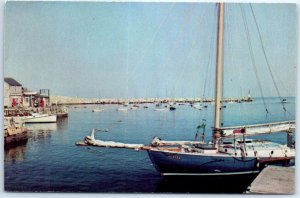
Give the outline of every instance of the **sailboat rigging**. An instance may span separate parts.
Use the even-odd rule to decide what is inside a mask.
[[[146,150],[152,162],[157,170],[163,175],[202,175],[206,176],[221,175],[238,175],[258,173],[268,164],[278,163],[281,164],[288,164],[294,161],[295,155],[295,149],[287,146],[272,142],[256,140],[246,139],[247,136],[258,134],[269,133],[284,131],[291,132],[295,130],[295,121],[285,122],[281,122],[253,125],[249,125],[230,127],[223,127],[220,121],[220,117],[223,106],[222,103],[223,57],[224,3],[218,3],[217,47],[216,64],[215,103],[214,124],[212,131],[212,141],[206,144],[203,137],[200,141],[195,138],[195,141],[164,141],[156,137],[153,139],[152,144],[148,146],[140,145],[124,145],[120,143],[97,141],[94,136],[94,131],[91,136],[86,136],[85,143],[89,145],[112,147],[131,148],[132,146],[136,149]]]
[[[152,147],[148,152],[150,158],[158,171],[163,175],[231,175],[250,174],[259,172],[267,163],[288,163],[295,158],[295,149],[272,142],[262,141],[257,141],[245,139],[246,134],[252,135],[259,133],[265,133],[273,131],[292,131],[295,127],[294,122],[284,123],[268,124],[249,127],[245,126],[226,128],[221,128],[220,115],[222,107],[222,93],[223,49],[224,3],[218,3],[218,24],[217,47],[216,81],[215,88],[215,116],[213,132],[213,141],[207,144],[203,143],[188,145],[182,145],[177,151],[170,147]],[[226,141],[221,138],[229,135],[234,136],[233,141]],[[241,134],[243,138],[235,138],[237,134]]]

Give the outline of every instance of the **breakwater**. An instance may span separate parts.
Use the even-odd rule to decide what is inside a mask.
[[[107,99],[99,98],[79,98],[75,97],[59,96],[51,96],[50,100],[52,104],[70,105],[83,104],[122,104],[127,103],[132,104],[153,103],[190,103],[205,102],[209,103],[214,102],[214,99],[210,98],[128,98],[130,99],[124,98],[105,98]],[[226,102],[251,102],[254,100],[250,97],[242,97],[240,98],[225,98],[221,101]]]

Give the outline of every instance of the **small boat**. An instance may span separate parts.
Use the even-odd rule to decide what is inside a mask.
[[[132,106],[134,107],[130,107],[130,110],[136,110],[140,107]]]
[[[93,109],[92,112],[99,112],[103,111],[103,109]]]
[[[201,103],[196,103],[192,105],[193,108],[198,110],[202,110],[202,106]]]
[[[172,106],[171,105],[169,109],[172,110],[176,110],[176,107]]]
[[[284,97],[281,101],[281,103],[287,103],[287,101]]]
[[[122,111],[123,112],[128,111],[128,108],[118,108],[117,111]]]
[[[26,116],[22,117],[24,123],[56,123],[57,121],[57,115],[45,114],[35,113],[29,116]]]
[[[154,109],[154,111],[164,111],[168,109],[163,108],[156,108],[158,109]]]

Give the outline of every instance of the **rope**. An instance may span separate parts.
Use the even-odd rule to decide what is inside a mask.
[[[240,4],[241,14],[242,12],[242,17],[244,24],[244,26],[246,34],[248,45],[249,50],[251,59],[252,65],[253,66],[255,75],[258,82],[259,88],[263,101],[263,102],[265,109],[266,113],[268,114],[269,112],[267,108],[266,101],[265,103],[265,98],[263,92],[261,83],[259,78],[257,69],[252,47],[249,33],[248,26],[245,16],[244,10],[242,6]]]
[[[251,4],[249,4],[251,9],[251,12],[253,16],[257,30],[259,35],[260,43],[262,47],[263,52],[268,68],[269,71],[274,85],[277,93],[280,99],[280,101],[282,101],[282,97],[280,93],[279,89],[275,80],[274,77],[273,73],[270,66],[269,60],[266,54],[266,52],[262,39],[261,33],[257,22],[256,17],[255,15]],[[284,105],[284,103],[281,103],[283,107],[283,110],[286,112],[287,111]]]

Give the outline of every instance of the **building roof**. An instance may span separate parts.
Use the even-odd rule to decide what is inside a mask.
[[[10,85],[13,86],[23,86],[21,84],[14,79],[12,78],[4,78],[4,81]]]
[[[38,93],[36,92],[31,91],[27,91],[22,93],[25,95],[29,95],[27,96],[34,95],[38,95]]]

